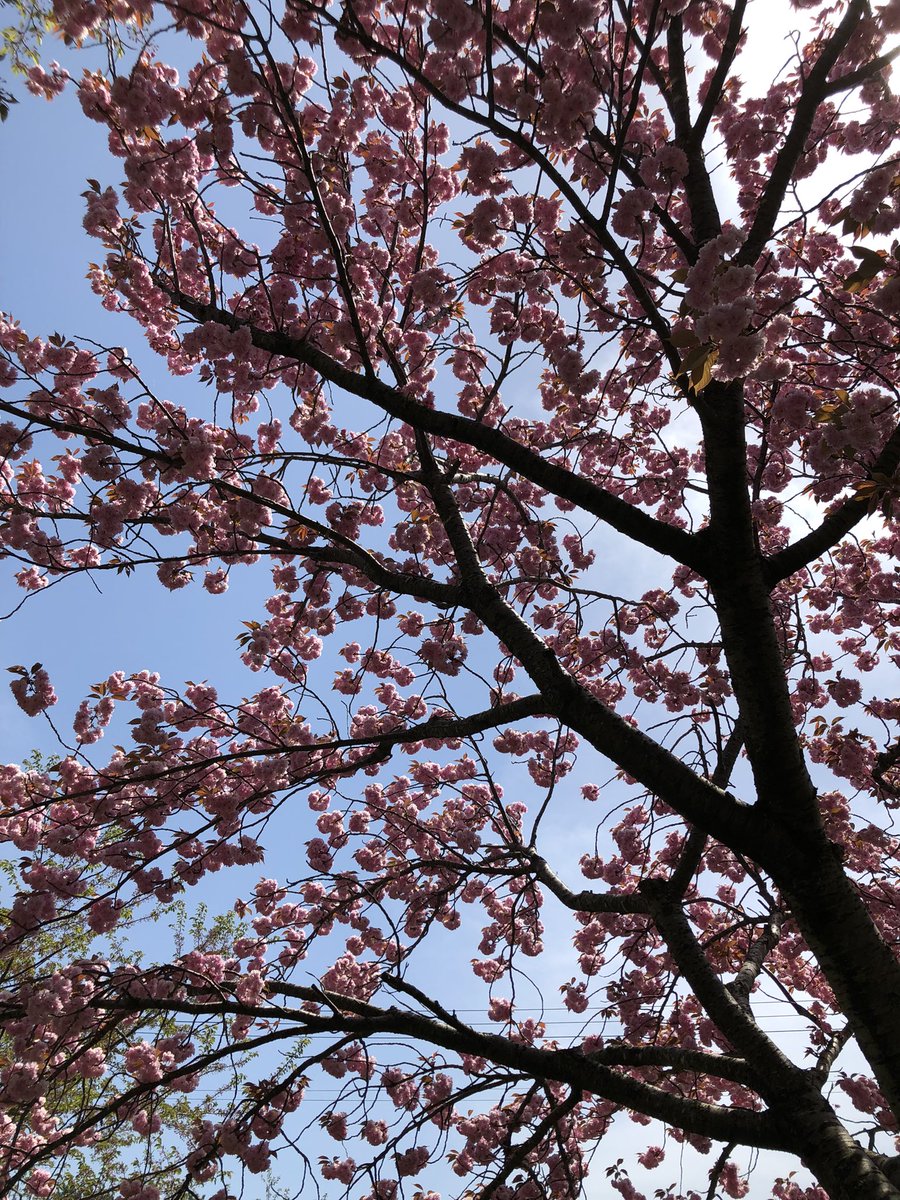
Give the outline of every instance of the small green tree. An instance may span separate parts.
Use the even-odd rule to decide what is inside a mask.
[[[44,1106],[61,1128],[75,1123],[85,1107],[110,1106],[103,1135],[74,1146],[55,1182],[54,1200],[85,1200],[107,1194],[110,1180],[121,1180],[137,1174],[176,1197],[184,1180],[183,1157],[175,1147],[199,1123],[218,1113],[221,1099],[239,1090],[243,1083],[240,1064],[230,1064],[227,1076],[207,1081],[208,1091],[191,1096],[172,1094],[148,1096],[147,1101],[119,1106],[108,1079],[94,1077],[90,1070],[72,1071],[68,1062],[55,1071],[48,1062]],[[180,898],[144,913],[124,912],[113,936],[95,932],[80,915],[65,914],[39,931],[35,937],[18,943],[0,956],[0,989],[15,989],[22,979],[49,980],[74,963],[90,964],[126,956],[139,965],[143,955],[135,947],[170,941],[177,954],[188,944],[216,954],[241,934],[241,923],[233,911],[211,916],[205,903],[192,909]],[[163,1013],[153,1027],[153,1038],[192,1041],[198,1053],[209,1053],[213,1040],[212,1030],[194,1031]],[[122,1042],[134,1036],[135,1022],[111,1018],[89,1047],[99,1062],[114,1055]],[[14,895],[32,861],[27,858],[0,860],[0,898]],[[51,771],[59,760],[34,750],[21,765],[27,770]],[[0,1069],[15,1058],[7,1027],[0,1029]],[[63,859],[45,858],[44,867],[64,869]],[[0,906],[0,921],[9,920],[10,909]],[[15,1190],[11,1195],[32,1196],[30,1192]],[[152,933],[137,926],[158,926]]]

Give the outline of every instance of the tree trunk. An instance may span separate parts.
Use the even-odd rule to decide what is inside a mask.
[[[900,1192],[879,1167],[874,1158],[851,1137],[825,1099],[811,1088],[809,1096],[785,1107],[783,1119],[797,1137],[797,1151],[805,1165],[833,1200],[899,1200]]]
[[[813,866],[800,874],[795,866],[779,871],[776,864],[764,864],[790,900],[791,910],[828,981],[895,1118],[900,1114],[900,966],[891,948],[885,943],[872,921],[872,917],[835,856],[834,849],[828,844]],[[781,856],[777,838],[773,838],[774,860]]]

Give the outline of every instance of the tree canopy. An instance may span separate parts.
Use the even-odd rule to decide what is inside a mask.
[[[86,182],[84,227],[100,244],[89,278],[103,308],[138,323],[186,402],[169,397],[137,355],[0,320],[0,549],[26,594],[81,573],[119,572],[138,588],[205,588],[211,606],[240,571],[271,573],[271,597],[239,632],[248,696],[124,667],[91,687],[60,729],[60,761],[0,768],[0,837],[20,860],[2,926],[0,1169],[7,1194],[49,1197],[70,1168],[125,1142],[147,1146],[125,1181],[93,1171],[91,1196],[225,1198],[276,1162],[288,1191],[380,1200],[462,1194],[482,1200],[570,1200],[604,1186],[643,1200],[613,1134],[629,1116],[649,1128],[640,1162],[667,1196],[746,1195],[742,1150],[788,1152],[816,1181],[777,1180],[776,1200],[900,1197],[900,893],[895,813],[900,798],[898,576],[900,102],[891,89],[900,4],[796,2],[793,37],[750,62],[747,34],[765,28],[771,4],[697,0],[261,0],[56,0],[50,25],[71,47],[64,63],[28,67],[28,87],[51,98],[69,87],[107,134],[118,177]],[[141,947],[143,915],[237,866],[260,880],[236,909],[245,925]],[[51,664],[11,665],[14,700],[36,718],[57,704]],[[802,1033],[787,1042],[762,1027],[760,995],[790,1003]],[[699,1183],[678,1182],[680,1145],[708,1156]],[[266,855],[293,846],[290,871],[272,878]],[[203,1108],[230,1069],[241,1084]],[[88,59],[96,41],[123,52]]]

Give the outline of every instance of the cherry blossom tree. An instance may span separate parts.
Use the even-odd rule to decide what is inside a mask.
[[[894,812],[900,800],[899,708],[887,669],[900,660],[897,510],[900,106],[889,85],[900,3],[797,2],[795,38],[768,54],[769,78],[746,70],[746,34],[772,7],[733,0],[288,0],[284,8],[243,0],[57,0],[53,21],[73,46],[128,33],[136,55],[73,81],[60,65],[30,68],[29,87],[50,97],[71,84],[88,120],[104,125],[123,180],[88,180],[84,226],[103,245],[89,277],[104,308],[135,320],[190,399],[178,404],[122,348],[32,336],[7,316],[1,326],[2,551],[27,594],[79,573],[114,572],[220,595],[238,571],[271,572],[271,597],[238,638],[250,696],[122,668],[84,696],[54,769],[2,769],[2,838],[24,856],[3,925],[1,1170],[8,1193],[49,1197],[70,1156],[101,1148],[122,1129],[171,1140],[166,1108],[256,1053],[225,1109],[197,1120],[180,1144],[181,1175],[165,1196],[228,1196],[242,1174],[277,1167],[293,1186],[378,1200],[463,1193],[484,1200],[571,1199],[606,1182],[628,1200],[642,1196],[609,1133],[631,1117],[649,1133],[640,1162],[677,1196],[681,1148],[708,1155],[709,1197],[747,1193],[741,1151],[785,1151],[817,1181],[777,1180],[777,1200],[900,1196],[900,894]],[[236,906],[248,926],[225,947],[198,941],[151,958],[131,955],[125,933],[141,913],[238,866],[260,880]],[[56,700],[49,665],[12,666],[12,694],[25,713],[47,717]],[[790,1003],[804,1033],[787,1044],[758,1024],[760,991]],[[142,1167],[98,1194],[157,1200],[163,1189],[149,1150]],[[40,938],[88,927],[101,951],[42,957]],[[534,1010],[537,990],[573,1017],[562,1037]],[[265,856],[292,844],[290,871],[274,879]],[[548,957],[543,924],[566,932]]]

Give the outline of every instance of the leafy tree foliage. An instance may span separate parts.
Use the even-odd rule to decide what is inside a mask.
[[[176,1190],[182,1176],[182,1157],[172,1135],[187,1136],[193,1126],[220,1103],[215,1089],[202,1097],[173,1094],[160,1096],[155,1105],[155,1129],[143,1129],[140,1122],[126,1120],[108,1123],[103,1139],[72,1146],[54,1176],[54,1200],[81,1200],[108,1192],[109,1181],[126,1180],[138,1171],[148,1173],[157,1189],[168,1185]],[[30,937],[12,943],[3,957],[0,985],[16,985],[21,978],[48,979],[66,971],[73,959],[95,961],[104,952],[140,961],[140,953],[132,953],[117,939],[105,947],[101,936],[78,921],[62,921],[35,930]],[[210,920],[204,904],[190,917],[185,902],[179,899],[136,917],[123,911],[120,924],[135,943],[139,926],[163,921],[178,954],[189,944],[217,953],[228,947],[243,930],[233,912]],[[95,1108],[111,1100],[103,1071],[49,1070],[44,1078],[43,1104],[59,1121],[76,1120],[87,1104]],[[97,1061],[115,1053],[121,1036],[114,1023],[92,1039]],[[19,1056],[14,1032],[4,1028],[0,1033],[0,1063],[8,1069]],[[24,764],[29,771],[38,772],[53,768],[54,762],[33,751]],[[7,885],[15,889],[18,863],[0,863]],[[163,1035],[178,1037],[179,1023],[173,1018],[159,1027]],[[60,871],[65,863],[45,855],[44,862]],[[217,1081],[222,1093],[227,1096],[228,1080]],[[227,1099],[223,1100],[221,1112],[227,1112]]]
[[[128,26],[143,42],[133,61],[73,81],[86,118],[104,125],[125,181],[88,181],[84,226],[104,247],[89,276],[104,307],[137,320],[171,374],[194,379],[186,407],[155,388],[126,353],[0,325],[4,551],[26,592],[81,572],[115,571],[221,595],[235,572],[270,570],[273,595],[240,636],[239,654],[259,682],[245,699],[123,668],[93,687],[76,711],[69,749],[54,769],[3,769],[1,836],[25,856],[5,923],[1,1145],[6,1190],[47,1197],[72,1157],[129,1129],[141,1138],[184,1134],[171,1106],[253,1050],[260,1058],[224,1111],[204,1113],[179,1142],[180,1183],[162,1184],[148,1163],[99,1192],[134,1199],[228,1194],[223,1171],[265,1172],[278,1151],[295,1184],[380,1200],[450,1188],[488,1200],[576,1197],[615,1155],[615,1119],[657,1123],[640,1165],[678,1181],[679,1143],[711,1156],[709,1195],[746,1193],[738,1149],[790,1152],[818,1184],[777,1181],[777,1200],[899,1195],[900,1013],[897,720],[887,667],[896,663],[899,259],[898,101],[889,87],[900,4],[798,3],[797,33],[764,82],[746,68],[746,34],[772,7],[738,0],[289,0],[284,8],[240,1],[57,0],[52,20],[73,44]],[[197,938],[160,961],[134,958],[114,939],[141,912],[231,867],[257,868],[247,930],[221,946]],[[12,694],[35,717],[57,702],[47,669],[13,667]],[[761,988],[791,1003],[804,1033],[787,1045],[757,1023]],[[574,1015],[562,1038],[534,1010],[536,988]],[[67,86],[67,70],[31,67],[28,85],[50,97]],[[296,847],[284,878],[265,872],[267,847]],[[102,954],[83,954],[65,931],[86,927],[105,941]],[[607,1179],[628,1200],[641,1194],[621,1161]],[[318,1158],[305,1131],[319,1119],[333,1152]],[[103,751],[102,733],[131,721],[128,744]],[[566,943],[544,955],[546,920]]]

